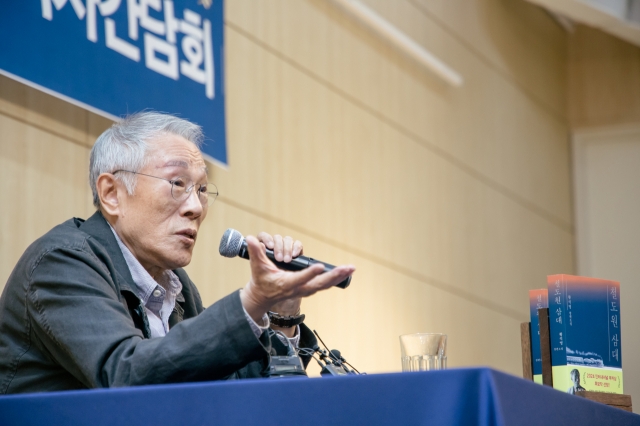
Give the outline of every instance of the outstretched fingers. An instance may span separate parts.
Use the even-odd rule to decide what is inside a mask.
[[[308,268],[291,275],[294,279],[291,284],[296,288],[294,292],[297,297],[305,297],[310,296],[319,291],[335,286],[354,273],[355,267],[351,265],[347,265],[339,266],[328,272],[324,273],[324,267],[318,263]],[[306,273],[305,276],[301,274]]]
[[[284,300],[310,296],[319,291],[335,286],[351,275],[355,271],[355,267],[350,265],[339,266],[328,272],[324,273],[324,264],[315,264],[301,271],[293,272],[280,270],[270,261],[265,252],[265,246],[256,237],[246,236],[246,241],[249,253],[251,269],[251,279],[245,287],[242,297],[243,305],[252,318],[261,318],[262,314],[272,306]],[[278,238],[274,238],[274,245],[278,246]]]
[[[296,272],[292,272],[286,275],[286,286],[295,288],[305,284],[316,277],[324,272],[324,266],[320,264],[315,264],[310,267],[301,270]]]

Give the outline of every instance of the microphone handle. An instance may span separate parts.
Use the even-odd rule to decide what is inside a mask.
[[[336,266],[301,255],[292,259],[292,261],[288,263],[282,262],[276,260],[273,251],[267,248],[266,253],[267,256],[279,269],[291,271],[299,271],[307,268],[314,264],[318,263],[324,266],[326,272],[333,270]],[[243,258],[249,260],[249,254],[246,242],[243,240],[242,245],[239,251],[238,256]],[[352,277],[350,276],[335,286],[344,289],[349,286]]]

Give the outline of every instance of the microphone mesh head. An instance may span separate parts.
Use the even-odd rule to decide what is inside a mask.
[[[221,239],[219,247],[219,252],[222,256],[232,258],[238,255],[244,239],[241,233],[236,230],[230,228],[226,230]]]

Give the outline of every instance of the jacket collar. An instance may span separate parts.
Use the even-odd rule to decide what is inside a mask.
[[[90,218],[85,221],[77,220],[75,221],[80,230],[88,234],[104,247],[108,254],[119,276],[118,277],[120,287],[120,291],[128,291],[137,297],[136,287],[128,266],[112,231],[108,223],[100,211],[96,211]],[[186,284],[182,269],[174,270],[183,285],[183,290]],[[177,296],[176,301],[181,305],[186,301],[181,291]]]
[[[134,282],[127,264],[108,223],[100,211],[96,211],[92,216],[79,226],[80,230],[88,234],[101,244],[108,254],[119,276],[120,291],[128,291],[136,295]]]

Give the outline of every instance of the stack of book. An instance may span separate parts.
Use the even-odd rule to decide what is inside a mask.
[[[540,357],[540,345],[537,309],[545,307],[545,292],[548,296],[551,357],[553,384],[554,388],[571,393],[583,390],[623,394],[623,385],[620,322],[620,282],[607,280],[567,275],[550,275],[547,280],[547,289],[530,290],[532,356],[534,377],[539,374],[537,382],[541,383],[542,365]]]

